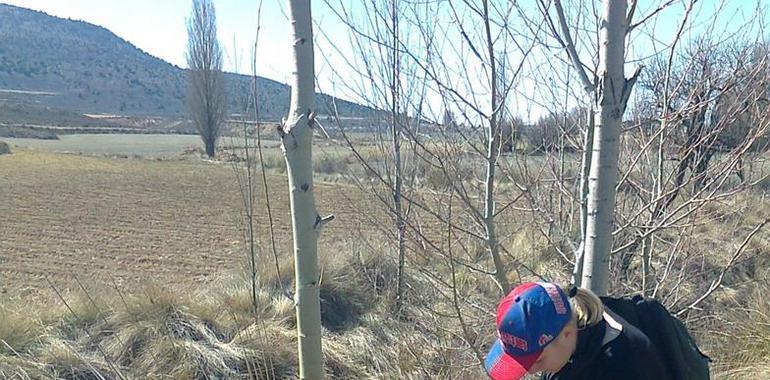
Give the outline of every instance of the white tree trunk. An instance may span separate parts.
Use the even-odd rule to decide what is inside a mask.
[[[297,320],[300,379],[323,379],[323,361],[321,347],[321,326],[318,276],[317,238],[323,223],[316,209],[313,192],[312,151],[312,131],[314,120],[314,58],[310,0],[290,0],[290,12],[294,33],[293,46],[296,69],[293,76],[293,83],[291,91],[291,104],[288,117],[281,129],[282,147],[286,160],[289,185],[294,244],[296,287],[295,301]]]
[[[597,123],[595,131],[589,181],[588,209],[585,246],[585,259],[581,284],[599,295],[606,295],[608,290],[609,274],[609,253],[611,249],[617,178],[620,128],[628,90],[624,74],[624,44],[628,27],[626,17],[627,2],[623,0],[605,0],[600,37],[600,55]]]
[[[595,124],[595,113],[593,107],[591,107],[587,116],[588,121],[586,125],[586,130],[584,138],[584,149],[581,164],[581,173],[579,185],[580,219],[580,224],[581,240],[575,254],[575,264],[573,271],[571,282],[578,287],[582,287],[582,275],[584,270],[585,254],[585,245],[588,216],[587,195],[588,197],[588,179],[590,175],[591,159],[592,159]]]

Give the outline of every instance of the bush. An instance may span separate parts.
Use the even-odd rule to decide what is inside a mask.
[[[4,141],[0,141],[0,155],[6,154],[10,154],[11,152],[9,145],[5,142]]]
[[[348,166],[344,157],[339,157],[327,154],[317,155],[313,160],[313,166],[314,172],[318,173],[329,174],[341,174],[345,172]]]

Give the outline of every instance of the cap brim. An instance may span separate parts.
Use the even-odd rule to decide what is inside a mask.
[[[485,363],[486,370],[489,376],[495,380],[518,380],[529,372],[529,370],[541,355],[542,350],[528,355],[514,356],[508,355],[504,350],[503,343],[498,339],[491,348],[486,358]]]

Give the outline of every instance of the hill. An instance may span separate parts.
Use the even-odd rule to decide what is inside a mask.
[[[179,117],[184,115],[185,70],[148,54],[105,28],[85,22],[54,17],[45,13],[0,3],[0,99],[0,103],[49,107],[81,113],[96,113],[141,116],[160,116]],[[266,120],[279,120],[288,113],[290,90],[288,85],[259,76],[257,80],[260,117]],[[244,96],[250,93],[251,80],[249,76],[226,73],[225,77],[230,113],[242,113],[244,108]],[[366,115],[371,109],[348,101],[335,100],[339,113],[344,116]],[[316,100],[320,115],[327,113],[325,105],[330,104],[333,98],[319,93]]]

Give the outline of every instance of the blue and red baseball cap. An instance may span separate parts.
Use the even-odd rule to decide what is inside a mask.
[[[519,285],[499,302],[496,322],[498,338],[486,357],[485,366],[490,377],[495,380],[517,380],[524,376],[541,355],[544,348],[557,337],[570,320],[572,315],[568,297],[560,287],[552,283],[544,282],[533,282]]]

